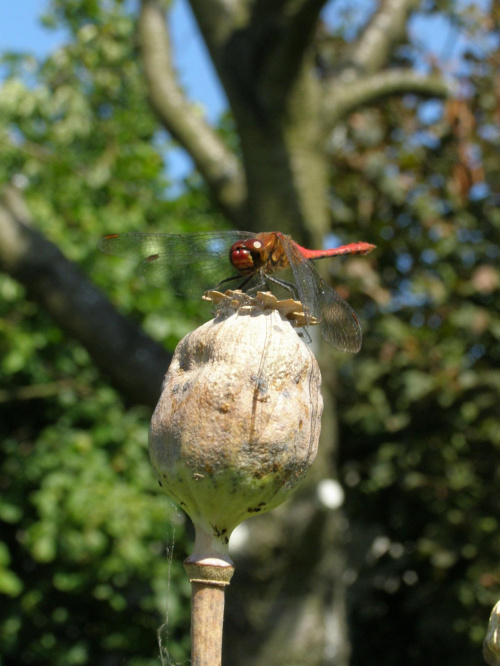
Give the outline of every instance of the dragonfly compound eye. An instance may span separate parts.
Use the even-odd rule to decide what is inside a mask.
[[[231,264],[237,269],[240,274],[245,275],[249,275],[256,271],[259,267],[260,263],[255,261],[256,257],[258,259],[259,255],[254,252],[251,247],[248,247],[247,243],[238,242],[231,246],[229,256]]]

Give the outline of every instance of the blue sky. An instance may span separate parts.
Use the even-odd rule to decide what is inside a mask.
[[[38,21],[38,17],[46,3],[33,0],[22,2],[0,2],[0,46],[2,50],[11,50],[28,51],[37,55],[44,55],[61,43],[62,35],[43,29]]]
[[[199,35],[186,0],[176,0],[172,14],[172,37],[177,66],[184,86],[191,98],[203,106],[210,121],[216,121],[225,107],[225,98]],[[0,0],[0,50],[5,51],[19,51],[28,52],[38,57],[45,56],[65,42],[66,36],[64,32],[45,29],[38,18],[48,6],[48,0],[24,0],[20,2]],[[175,181],[182,178],[191,169],[191,163],[181,149],[169,153],[169,176]]]
[[[185,0],[176,0],[172,14],[172,29],[175,53],[177,57],[177,64],[181,73],[183,82],[191,96],[205,106],[210,119],[214,120],[224,108],[224,97],[205,52],[205,48],[198,34],[189,8]],[[41,25],[39,17],[48,6],[48,0],[26,0],[18,2],[3,0],[0,4],[0,47],[1,51],[10,50],[26,51],[42,57],[65,42],[65,35],[63,31],[48,30]]]

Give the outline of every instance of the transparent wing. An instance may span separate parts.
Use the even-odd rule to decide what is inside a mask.
[[[228,231],[226,232],[208,232],[188,234],[151,234],[143,233],[115,234],[106,236],[99,241],[98,248],[105,253],[135,261],[138,265],[138,272],[149,284],[165,289],[171,289],[177,295],[199,297],[204,292],[217,286],[220,282],[233,276],[240,277],[229,262],[229,249],[236,240],[252,238],[256,235],[249,232]],[[227,283],[227,288],[238,288],[238,279]]]
[[[356,353],[361,349],[362,341],[362,330],[357,315],[353,309],[339,294],[320,278],[319,286],[320,290],[321,320],[321,330],[325,340],[341,351]]]
[[[284,238],[280,238],[288,259],[300,300],[308,316],[317,318],[320,322],[320,327],[325,340],[341,351],[352,352],[357,352],[361,349],[362,333],[358,318],[350,305],[333,289],[323,280],[311,262],[304,259],[297,245]]]

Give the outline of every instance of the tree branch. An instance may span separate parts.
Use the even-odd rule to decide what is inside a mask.
[[[239,0],[238,6],[230,2],[228,6],[218,0],[189,0],[208,48],[228,93],[232,107],[242,105],[248,109],[252,107],[261,122],[266,114],[263,108],[270,107],[282,110],[286,103],[288,93],[299,76],[308,50],[312,43],[319,15],[327,0],[282,0],[270,2],[266,0]]]
[[[327,0],[291,0],[284,10],[285,21],[274,48],[270,49],[268,61],[268,72],[266,79],[270,94],[275,98],[277,90],[281,97],[285,96],[290,87],[297,78],[304,62],[304,58],[313,41],[314,34],[317,30],[319,16]],[[277,16],[279,22],[283,22],[283,17]]]
[[[387,64],[396,44],[404,39],[406,35],[408,17],[420,4],[419,0],[383,0],[379,7],[355,42],[350,46],[348,59],[350,64],[356,71],[365,73],[378,71]]]
[[[215,63],[217,62],[217,51],[218,47],[226,43],[236,29],[241,29],[247,22],[253,4],[256,0],[189,0],[190,5],[195,16],[208,48]]]
[[[356,109],[375,103],[386,97],[391,95],[414,94],[425,97],[434,97],[443,98],[448,96],[452,91],[451,87],[442,76],[435,74],[428,75],[420,74],[408,68],[387,70],[373,75],[363,77],[350,84],[342,83],[332,80],[325,99],[324,114],[326,126],[331,128],[338,122]]]
[[[152,106],[167,130],[187,151],[209,187],[216,202],[231,220],[239,227],[245,223],[243,212],[247,194],[243,170],[238,160],[196,110],[188,101],[180,87],[172,64],[170,42],[162,10],[157,0],[142,0],[139,21],[139,33],[142,57]]]
[[[159,344],[151,340],[137,325],[115,311],[106,298],[53,244],[32,228],[29,214],[17,190],[10,187],[4,190],[0,199],[0,268],[21,283],[26,289],[30,298],[43,308],[66,333],[77,340],[86,348],[98,367],[109,376],[116,388],[132,403],[145,404],[153,408],[159,397],[163,378],[171,357]]]

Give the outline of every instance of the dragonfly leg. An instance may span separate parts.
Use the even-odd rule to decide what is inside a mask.
[[[243,291],[246,286],[255,278],[256,278],[256,273],[252,273],[252,274],[245,277],[242,282],[235,287],[235,289]],[[267,286],[261,276],[258,273],[257,276],[261,278],[257,283],[252,285],[247,291],[249,293],[256,292],[262,288]],[[226,278],[217,284],[213,289],[216,290],[226,283],[236,280],[240,279],[244,276],[238,274],[233,276]]]
[[[308,304],[300,301],[300,297],[298,291],[297,286],[287,281],[279,279],[270,275],[262,275],[267,284],[268,281],[278,285],[282,288],[288,291],[292,296],[294,300],[301,302],[304,312],[306,319],[306,324],[303,328],[304,333],[306,334],[309,339],[309,342],[312,341],[308,332],[305,326],[308,326],[310,323],[312,318],[310,310]]]
[[[224,284],[241,278],[241,275],[237,274],[224,279],[214,286],[213,290],[217,290]],[[249,278],[246,278],[241,285],[238,286],[237,289],[242,289],[243,286],[248,282]]]
[[[264,275],[263,278],[266,284],[269,282],[276,284],[283,288],[292,294],[292,297],[296,300],[298,300],[298,293],[296,287],[291,283],[277,278],[270,275]]]
[[[244,280],[235,288],[243,291],[250,281],[258,277],[260,280],[248,289],[248,293],[254,293],[265,288],[270,289],[270,283],[277,285],[289,292],[296,301],[298,298],[297,288],[291,283],[277,278],[267,274],[259,273],[253,273],[245,277]],[[224,279],[215,286],[214,290],[218,289],[223,285],[243,277],[240,275],[235,275]]]

